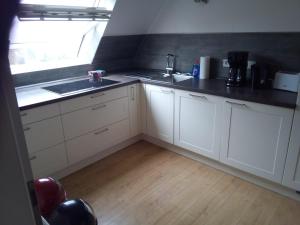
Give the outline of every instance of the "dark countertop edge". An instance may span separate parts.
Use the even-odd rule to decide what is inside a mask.
[[[256,103],[273,106],[283,107],[286,108],[295,109],[297,105],[296,104],[296,100],[294,104],[279,102],[264,99],[258,98],[254,96],[253,97],[249,96],[245,97],[246,96],[240,96],[229,94],[224,94],[224,92],[219,92],[215,90],[207,90],[203,89],[191,88],[171,83],[159,82],[161,81],[141,80],[138,79],[130,81],[123,81],[120,83],[104,87],[97,89],[84,92],[77,93],[72,95],[64,96],[50,100],[42,102],[32,104],[19,107],[19,111],[31,109],[37,107],[68,100],[73,98],[80,97],[87,95],[121,87],[131,85],[129,84],[141,83],[154,85],[171,88],[181,90],[193,92],[206,94],[223,97],[231,99],[240,100]]]
[[[229,98],[229,99],[246,101],[256,103],[273,106],[295,109],[297,107],[296,100],[294,104],[278,102],[275,102],[271,100],[266,101],[265,99],[260,99],[256,97],[246,96],[248,97],[238,96],[237,95],[233,96],[232,94],[224,94],[224,92],[219,92],[215,90],[207,90],[203,89],[191,88],[179,85],[174,84],[170,84],[162,82],[156,81],[145,80],[140,82],[143,82],[141,83],[149,84],[176,89],[186,91],[211,95],[222,97]]]
[[[102,87],[98,89],[86,91],[70,95],[64,96],[50,100],[45,101],[32,104],[19,107],[19,111],[31,109],[37,107],[44,106],[46,105],[55,103],[71,99],[88,95],[117,88],[121,87],[126,86],[137,83],[141,83],[140,82],[139,80],[132,80],[134,81],[130,81],[122,82],[117,84],[109,85],[111,86]]]

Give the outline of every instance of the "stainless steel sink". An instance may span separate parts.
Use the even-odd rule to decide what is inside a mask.
[[[102,79],[102,81],[101,82],[93,83],[89,82],[88,78],[84,80],[82,80],[66,83],[60,84],[44,87],[42,88],[44,89],[61,95],[70,93],[75,92],[86,90],[91,90],[93,89],[111,85],[119,83],[119,81],[115,81],[106,79]]]
[[[182,73],[175,73],[171,75],[168,75],[164,73],[160,74],[161,73],[150,74],[152,75],[147,75],[140,73],[136,73],[138,74],[129,74],[125,76],[136,78],[138,78],[142,80],[150,80],[158,82],[171,83],[175,83],[190,79],[194,78],[190,75]]]

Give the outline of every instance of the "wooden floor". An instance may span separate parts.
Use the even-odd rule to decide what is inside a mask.
[[[93,207],[101,225],[146,225],[150,224],[163,225],[175,224],[180,225],[261,225],[293,225],[300,224],[300,203],[277,194],[202,164],[146,142],[139,142],[92,165],[63,179],[62,182],[70,198],[82,198],[89,202]]]

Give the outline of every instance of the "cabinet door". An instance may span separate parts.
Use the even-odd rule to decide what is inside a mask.
[[[63,132],[62,128],[61,119],[60,117],[55,117],[53,118],[34,123],[25,125],[23,127],[27,145],[28,151],[29,153],[33,153],[40,150],[56,145],[63,142],[64,140]]]
[[[226,100],[224,104],[224,114],[223,133],[221,149],[221,161],[229,165],[253,174],[262,177],[266,178],[275,182],[281,183],[287,151],[290,133],[293,114],[293,110],[284,108],[233,100]]]
[[[111,125],[107,127],[94,131],[66,142],[66,144],[68,155],[69,163],[72,164],[88,158],[125,140],[129,138],[129,120],[127,119]]]
[[[297,107],[295,113],[291,135],[286,163],[283,181],[283,185],[287,186],[296,190],[300,190],[300,107],[300,94],[299,95],[298,93]],[[300,86],[299,88],[299,93],[300,93]]]
[[[172,89],[150,85],[147,85],[147,133],[151,136],[173,144],[173,134],[174,112],[174,93]]]
[[[222,111],[223,99],[215,96],[176,90],[175,93],[175,144],[179,146],[214,159],[219,160],[222,120]]]
[[[30,155],[30,160],[33,173],[35,178],[48,176],[60,170],[64,169],[67,165],[67,161],[65,148],[64,144],[62,144],[31,154]]]
[[[129,115],[130,121],[130,136],[132,137],[136,136],[141,133],[141,125],[140,106],[140,86],[139,84],[136,84],[128,86],[129,100],[129,111],[130,117]]]

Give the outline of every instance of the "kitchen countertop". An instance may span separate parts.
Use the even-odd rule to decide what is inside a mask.
[[[225,80],[219,79],[202,80],[192,79],[179,82],[164,82],[161,80],[155,80],[132,78],[124,76],[127,74],[145,74],[154,75],[155,72],[128,71],[130,72],[124,72],[112,74],[106,77],[109,79],[119,81],[120,83],[98,88],[91,90],[78,92],[65,95],[61,95],[42,89],[42,87],[83,79],[86,79],[86,76],[76,78],[44,83],[16,88],[18,103],[20,110],[24,110],[36,107],[77,97],[124,86],[140,82],[148,84],[154,84],[160,86],[195,92],[225,97],[233,99],[242,100],[264,104],[289,108],[293,109],[296,107],[297,93],[290,92],[271,89],[263,90],[253,90],[249,87],[225,87]]]

